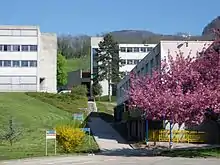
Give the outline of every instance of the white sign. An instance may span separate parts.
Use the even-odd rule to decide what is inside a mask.
[[[45,145],[46,149],[46,157],[48,154],[47,147],[48,149],[47,143],[48,138],[49,140],[52,139],[55,141],[54,150],[55,156],[56,154],[56,131],[54,130],[50,130],[46,131],[46,147]]]
[[[50,131],[46,131],[46,139],[56,139],[56,131],[54,130],[48,130]]]

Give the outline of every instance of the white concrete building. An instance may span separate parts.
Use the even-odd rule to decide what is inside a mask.
[[[123,66],[119,68],[121,72],[130,72],[148,53],[150,51],[157,45],[155,44],[119,44],[119,56],[122,60]],[[103,37],[91,37],[91,75],[98,72],[97,68],[96,55],[96,49],[98,49],[99,48],[98,43],[99,45],[100,41],[103,41]],[[103,92],[102,95],[108,95],[108,84],[107,80],[105,80],[99,83],[102,85]]]
[[[56,34],[46,33],[41,33],[38,26],[18,26],[6,25],[4,26],[0,26],[0,92],[15,92],[38,91],[46,91],[52,93],[56,93],[57,89],[56,75],[57,53],[57,38]]]
[[[184,53],[185,56],[188,56],[190,54],[192,55],[190,56],[197,55],[197,52],[201,52],[206,46],[206,48],[212,44],[212,41],[162,41],[156,45],[153,49],[153,50],[148,53],[142,60],[141,62],[137,64],[135,68],[132,69],[133,72],[139,75],[152,74],[152,69],[155,67],[160,67],[161,61],[163,58],[167,57],[168,53],[169,53],[175,57],[176,53],[180,51]],[[129,76],[127,76],[117,84],[117,104],[118,106],[122,104],[128,99],[125,91],[129,89]]]

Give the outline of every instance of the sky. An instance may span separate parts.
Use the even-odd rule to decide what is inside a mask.
[[[220,7],[220,0],[1,0],[0,5],[0,13],[1,17],[0,21],[0,25],[39,25],[42,32],[54,32],[58,34],[68,34],[77,35],[82,34],[93,35],[118,30],[148,30],[156,33],[173,34],[180,32],[188,33],[192,35],[197,35],[201,34],[204,27],[206,25],[220,14],[219,5]]]

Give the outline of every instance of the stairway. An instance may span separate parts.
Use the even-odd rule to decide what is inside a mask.
[[[88,111],[91,112],[97,112],[97,109],[96,102],[90,101],[88,101]]]

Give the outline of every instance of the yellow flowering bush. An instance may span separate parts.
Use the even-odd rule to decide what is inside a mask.
[[[85,136],[85,134],[82,130],[78,128],[74,128],[70,125],[64,125],[56,127],[57,139],[58,144],[64,151],[64,152],[68,153],[74,150],[77,146],[81,145]]]

